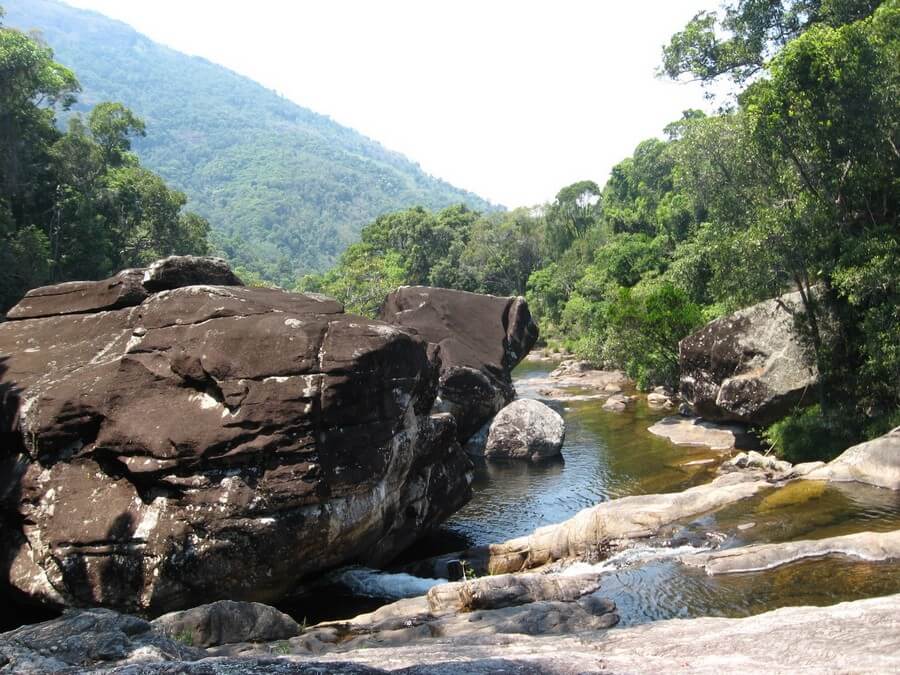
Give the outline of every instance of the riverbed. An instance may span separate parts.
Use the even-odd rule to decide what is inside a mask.
[[[855,483],[829,484],[813,481],[800,481],[772,489],[718,511],[671,526],[659,535],[596,566],[576,565],[570,572],[590,570],[604,572],[601,594],[616,600],[623,626],[670,618],[706,616],[742,617],[788,605],[822,605],[900,592],[900,563],[874,563],[838,557],[804,561],[771,570],[714,577],[677,561],[680,555],[715,548],[729,548],[746,544],[822,538],[864,531],[886,531],[900,528],[900,493]],[[562,459],[533,464],[526,462],[477,462],[472,500],[438,531],[407,554],[412,559],[502,541],[528,533],[541,526],[564,521],[582,509],[607,500],[630,495],[679,491],[711,480],[727,454],[700,447],[677,446],[646,431],[648,427],[668,413],[650,408],[642,396],[624,412],[605,411],[596,392],[569,388],[567,400],[544,400],[564,416],[567,427]],[[322,586],[285,608],[299,618],[310,620],[345,618],[354,612],[371,610],[397,596],[423,592],[429,583],[400,576],[379,579],[365,571],[355,571],[339,583]],[[513,372],[519,396],[542,399],[541,387],[555,363],[526,361]]]

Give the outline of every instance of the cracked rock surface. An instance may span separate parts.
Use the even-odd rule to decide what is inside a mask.
[[[457,443],[457,426],[451,415],[432,413],[440,366],[426,341],[401,327],[346,314],[337,302],[327,298],[238,285],[240,281],[216,259],[169,258],[143,270],[128,270],[107,280],[36,289],[0,325],[0,543],[0,585],[8,579],[14,595],[43,605],[102,606],[151,616],[221,598],[270,602],[284,595],[303,577],[346,562],[380,565],[470,499],[471,464]]]

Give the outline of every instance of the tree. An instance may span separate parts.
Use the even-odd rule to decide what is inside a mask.
[[[471,290],[498,295],[525,295],[529,277],[540,265],[542,260],[543,234],[542,223],[524,208],[505,214],[493,214],[477,221],[472,227],[467,244],[459,260],[461,278],[469,280],[468,286]]]
[[[597,221],[600,210],[601,191],[595,182],[588,180],[574,183],[561,189],[554,200],[546,209],[547,246],[554,255],[562,254],[577,239],[585,234]]]
[[[739,98],[740,108],[733,114],[690,124],[682,141],[683,186],[708,207],[713,287],[720,299],[751,301],[779,294],[789,287],[800,291],[805,309],[798,327],[809,342],[820,373],[820,411],[829,424],[865,426],[864,419],[898,406],[900,365],[895,349],[900,301],[896,256],[899,246],[897,175],[900,163],[896,137],[900,112],[896,103],[900,94],[900,2],[886,2],[867,18],[834,27],[820,21],[789,42],[766,66],[766,76],[749,85]]]
[[[144,122],[121,103],[103,102],[94,107],[89,116],[89,127],[94,141],[99,145],[105,161],[109,166],[117,167],[127,163],[135,163],[135,159],[129,152],[131,148],[130,137],[134,135],[142,136],[146,135]]]
[[[688,76],[707,82],[728,75],[738,84],[745,83],[763,70],[768,60],[787,44],[813,26],[822,25],[834,27],[857,21],[871,15],[880,4],[880,0],[733,0],[724,6],[721,14],[713,12],[699,12],[684,29],[673,36],[663,50],[662,72],[673,78]]]
[[[405,283],[408,274],[401,261],[401,255],[394,250],[381,254],[372,249],[372,245],[366,242],[360,242],[349,247],[342,255],[338,266],[322,275],[307,275],[299,281],[296,289],[301,292],[321,292],[333,297],[342,303],[347,311],[374,318],[388,293]]]
[[[670,284],[650,284],[633,288],[620,288],[611,298],[604,310],[606,336],[603,347],[604,360],[624,366],[626,371],[643,389],[655,384],[666,384],[675,388],[678,382],[678,342],[701,325],[703,320],[699,307],[690,301],[684,293]]]
[[[0,26],[0,312],[15,303],[28,288],[52,281],[105,277],[121,267],[139,265],[168,254],[208,252],[208,222],[196,215],[182,212],[187,197],[167,187],[160,177],[141,167],[137,158],[130,153],[130,135],[144,135],[144,123],[120,103],[101,103],[89,114],[87,124],[79,114],[71,117],[65,134],[56,127],[56,111],[69,109],[79,88],[72,71],[53,61],[51,50],[24,33]]]

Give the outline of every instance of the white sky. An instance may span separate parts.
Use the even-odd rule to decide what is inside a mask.
[[[427,172],[507,206],[531,205],[548,200],[563,186],[584,178],[604,183],[611,167],[629,154],[640,140],[662,134],[662,127],[688,107],[707,108],[699,87],[655,78],[663,42],[701,9],[716,9],[719,0],[543,0],[377,0],[253,0],[65,0],[125,22],[158,42],[224,65],[417,161]]]

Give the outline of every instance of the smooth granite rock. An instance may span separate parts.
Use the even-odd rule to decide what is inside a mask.
[[[532,399],[519,399],[506,406],[486,425],[466,443],[465,450],[471,455],[482,456],[488,459],[524,459],[536,461],[559,455],[565,438],[565,422],[559,414],[547,405]]]
[[[894,490],[900,490],[900,426],[886,434],[870,441],[859,444],[848,449],[826,465],[808,473],[803,477],[814,480],[826,480],[840,482],[860,482]]]

